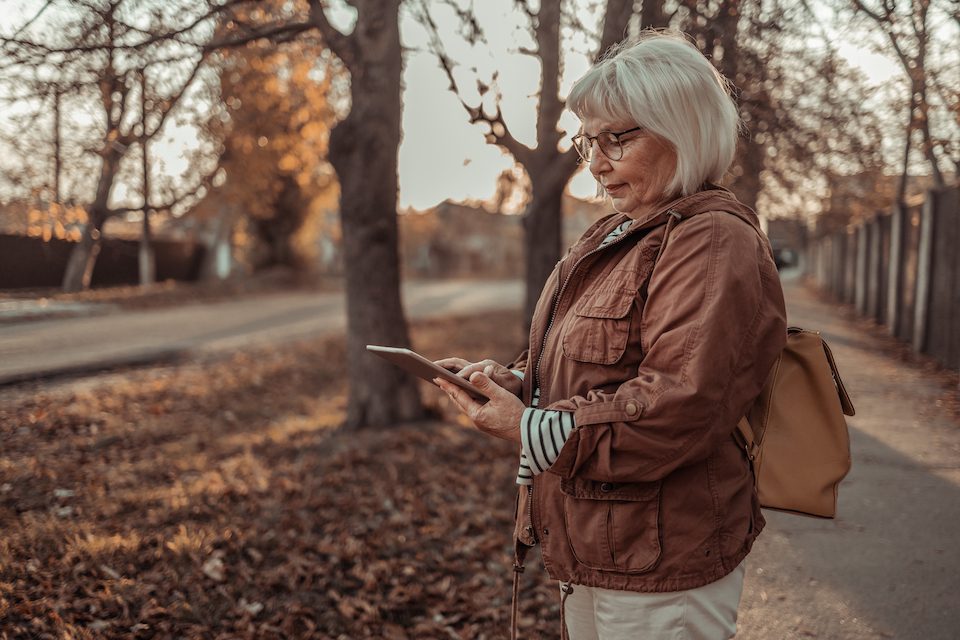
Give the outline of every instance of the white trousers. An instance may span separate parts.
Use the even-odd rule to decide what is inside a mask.
[[[736,622],[746,565],[742,562],[734,571],[719,580],[701,587],[679,592],[649,593],[603,589],[575,584],[565,603],[565,619],[570,640],[727,640],[736,634]]]

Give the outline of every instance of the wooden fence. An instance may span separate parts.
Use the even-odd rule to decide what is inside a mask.
[[[59,288],[74,242],[54,238],[45,242],[41,238],[4,234],[0,234],[0,289],[37,288]],[[107,238],[102,241],[101,250],[94,268],[91,286],[96,287],[138,284],[139,278],[138,255],[139,243],[134,240]],[[204,246],[186,242],[167,240],[154,240],[157,282],[169,279],[189,281],[197,280],[204,255]]]
[[[922,201],[906,207],[894,207],[890,213],[878,216],[855,229],[818,238],[808,244],[807,269],[815,284],[839,301],[854,305],[860,314],[886,326],[891,334],[911,344],[915,351],[931,356],[945,366],[955,370],[960,368],[960,188],[953,187],[943,190],[929,190]]]

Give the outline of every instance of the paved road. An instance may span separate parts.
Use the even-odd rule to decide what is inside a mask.
[[[88,371],[97,367],[160,361],[176,358],[186,354],[206,353],[343,331],[346,324],[343,293],[323,293],[287,292],[262,295],[231,301],[134,312],[113,312],[103,315],[43,320],[32,319],[21,323],[0,325],[0,384],[61,373]],[[409,318],[420,318],[463,314],[482,309],[520,308],[524,295],[521,281],[444,281],[407,283],[402,295]]]
[[[960,633],[960,424],[938,403],[948,391],[916,367],[908,366],[885,354],[882,344],[858,323],[847,320],[840,308],[823,303],[791,282],[785,285],[791,324],[821,330],[829,342],[858,414],[848,420],[852,439],[853,470],[841,486],[838,519],[825,521],[768,511],[768,525],[748,559],[748,575],[740,611],[740,640],[788,640],[795,639],[862,640],[884,638],[927,640],[957,640]]]

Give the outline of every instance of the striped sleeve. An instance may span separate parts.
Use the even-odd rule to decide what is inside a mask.
[[[572,412],[526,408],[522,414],[521,423],[522,454],[519,480],[523,476],[525,462],[532,476],[541,473],[550,467],[557,459],[564,444],[576,426]]]
[[[521,485],[532,485],[533,474],[526,457],[525,453],[521,452],[520,457],[519,468],[516,481],[516,484]]]

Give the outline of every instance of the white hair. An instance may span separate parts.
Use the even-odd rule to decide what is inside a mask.
[[[686,195],[696,192],[706,181],[719,182],[733,161],[741,122],[731,94],[731,85],[689,40],[679,33],[650,30],[642,33],[637,40],[623,42],[611,48],[572,88],[567,99],[567,106],[582,120],[590,116],[613,122],[633,122],[669,142],[677,154],[676,172],[665,190],[665,196]]]

